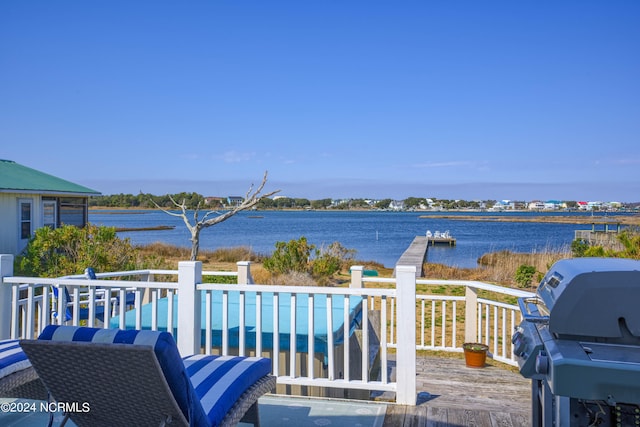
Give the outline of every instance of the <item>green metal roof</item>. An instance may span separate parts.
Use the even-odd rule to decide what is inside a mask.
[[[16,163],[13,161],[0,159],[0,192],[8,192],[6,191],[18,192],[22,191],[27,192],[50,193],[70,193],[88,195],[100,194],[100,192],[91,189],[36,170]]]

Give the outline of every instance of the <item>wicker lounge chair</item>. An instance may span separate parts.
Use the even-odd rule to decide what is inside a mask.
[[[135,292],[130,291],[125,294],[125,298],[124,305],[127,307],[133,307],[135,304]],[[98,280],[95,271],[92,267],[88,267],[84,269],[84,274],[87,279],[94,280]],[[114,303],[114,315],[116,312],[116,308],[120,303],[120,297],[116,296],[111,298]],[[99,289],[104,292],[104,288],[97,288]]]
[[[20,347],[18,340],[2,340],[0,343],[0,397],[11,397],[33,399],[47,399],[47,392],[27,357]]]
[[[257,398],[275,388],[275,377],[270,375],[271,363],[267,358],[195,355],[181,359],[172,335],[166,332],[91,328],[66,326],[47,326],[37,340],[24,340],[20,343],[35,369],[55,400],[71,405],[68,417],[79,426],[158,426],[162,425],[191,426],[225,426],[237,424],[241,420],[258,424]]]
[[[104,319],[104,301],[106,293],[103,290],[98,292],[95,299],[94,318],[99,321]],[[64,296],[68,306],[64,309],[63,322],[70,322],[73,318],[72,312],[73,298],[68,290],[65,286],[64,291]],[[89,320],[89,309],[85,305],[89,302],[86,294],[84,295],[81,294],[80,297],[78,311],[78,320]],[[57,320],[59,314],[57,310],[57,301],[60,296],[59,287],[51,286],[54,302],[53,306],[52,317]],[[112,299],[112,303],[117,303],[117,299]]]

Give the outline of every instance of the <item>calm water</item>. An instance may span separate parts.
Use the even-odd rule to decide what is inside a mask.
[[[457,240],[457,247],[430,247],[427,261],[461,267],[475,267],[479,257],[485,253],[503,250],[527,252],[564,248],[571,244],[576,229],[590,229],[589,225],[470,221],[419,217],[428,214],[413,212],[355,212],[311,211],[294,212],[270,211],[240,213],[224,222],[203,230],[201,234],[201,249],[214,249],[223,247],[246,246],[261,254],[271,254],[277,241],[287,241],[305,236],[310,243],[320,247],[338,240],[344,247],[357,250],[356,259],[366,261],[376,261],[392,268],[416,235],[423,235],[427,231],[449,231]],[[129,238],[133,244],[146,244],[159,241],[178,246],[190,247],[189,234],[182,220],[159,211],[90,211],[89,221],[97,225],[121,227],[147,227],[163,225],[175,225],[174,230],[123,232],[119,233],[120,238]],[[527,213],[508,213],[507,216],[532,215]],[[473,215],[490,215],[479,213]]]

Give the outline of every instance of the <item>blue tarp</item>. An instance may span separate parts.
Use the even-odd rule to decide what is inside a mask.
[[[327,295],[314,295],[314,340],[315,351],[327,355]],[[296,351],[308,352],[308,294],[296,294]],[[279,293],[279,344],[281,350],[290,350],[290,313],[291,293]],[[262,293],[262,345],[264,350],[271,350],[273,346],[273,293]],[[239,292],[231,290],[228,294],[228,309],[229,345],[232,349],[239,346]],[[255,292],[246,292],[245,297],[245,341],[247,349],[255,349],[256,327]],[[212,291],[212,346],[221,348],[222,338],[222,291]],[[332,302],[332,332],[335,346],[343,342],[342,328],[344,321],[344,296],[334,294]],[[362,298],[358,296],[350,296],[349,334],[360,324]],[[164,332],[167,328],[167,298],[158,299],[158,329]],[[151,329],[151,303],[142,306],[142,329]],[[135,309],[125,313],[126,329],[135,328],[135,318],[136,314]],[[205,343],[205,296],[203,291],[201,309],[202,343]],[[178,303],[174,295],[173,334],[177,336]],[[111,319],[111,327],[117,328],[119,324],[119,315]]]

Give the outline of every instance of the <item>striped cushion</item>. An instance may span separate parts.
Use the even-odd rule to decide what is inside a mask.
[[[136,344],[153,346],[160,365],[177,402],[193,426],[217,426],[246,390],[262,377],[271,373],[271,359],[251,357],[217,356],[195,355],[181,359],[172,335],[166,332],[130,330],[106,329],[52,325],[45,328],[39,339],[46,340]],[[185,384],[185,378],[191,379]]]
[[[208,415],[209,420],[212,426],[219,425],[227,413],[239,399],[246,390],[263,377],[270,374],[271,368],[271,362],[268,358],[247,357],[194,355],[184,358],[185,369],[189,376],[204,410]]]
[[[0,378],[4,377],[24,369],[31,367],[31,364],[26,355],[22,350],[19,344],[18,340],[0,340]]]
[[[46,327],[38,339],[43,340],[126,344],[147,345],[153,347],[160,366],[175,399],[187,419],[191,421],[191,425],[202,426],[209,426],[207,418],[187,376],[173,336],[167,332],[92,328],[82,327],[50,325]]]

